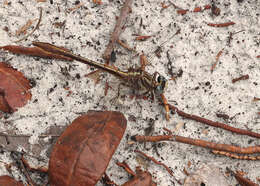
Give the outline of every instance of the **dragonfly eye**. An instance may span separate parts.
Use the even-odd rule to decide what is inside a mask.
[[[157,82],[160,83],[161,83],[163,77],[160,75],[157,77]]]
[[[156,91],[159,93],[163,93],[166,88],[167,88],[167,82],[166,78],[162,77],[164,76],[158,75],[158,77],[156,78],[158,85],[157,83]]]

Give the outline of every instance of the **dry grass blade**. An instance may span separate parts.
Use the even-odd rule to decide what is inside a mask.
[[[13,42],[17,43],[26,39],[34,33],[36,29],[37,30],[39,28],[42,17],[42,8],[40,8],[40,13],[38,22],[34,29],[33,29],[31,33],[30,33],[26,36],[16,41]]]

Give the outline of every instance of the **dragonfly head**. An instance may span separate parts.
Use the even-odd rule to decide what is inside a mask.
[[[167,79],[163,76],[158,73],[156,73],[154,79],[155,77],[154,81],[155,79],[155,86],[156,84],[155,88],[155,92],[159,94],[165,93],[164,92],[166,89],[168,85]]]

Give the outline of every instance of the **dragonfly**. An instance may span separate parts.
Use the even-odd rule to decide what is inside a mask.
[[[108,65],[99,63],[89,59],[73,53],[61,47],[56,46],[49,43],[42,42],[38,42],[34,41],[32,44],[40,48],[46,52],[63,56],[65,56],[77,61],[94,67],[109,73],[120,79],[123,82],[119,84],[119,88],[121,84],[122,84],[132,88],[135,90],[144,92],[143,95],[150,93],[153,99],[155,95],[160,95],[166,111],[166,119],[169,120],[169,109],[167,105],[167,101],[163,94],[167,87],[167,79],[161,75],[157,71],[151,74],[144,70],[144,68],[130,68],[126,71],[121,70]]]

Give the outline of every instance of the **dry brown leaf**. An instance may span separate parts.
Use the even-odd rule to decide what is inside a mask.
[[[16,111],[18,107],[23,107],[31,98],[30,88],[31,88],[29,81],[29,80],[26,79],[22,73],[14,69],[10,66],[2,62],[0,64],[0,89],[2,92],[1,94],[3,99],[7,102],[2,102],[2,104],[8,104],[8,106],[13,110],[11,111]]]
[[[0,111],[7,113],[12,113],[12,110],[7,102],[5,98],[5,95],[3,90],[0,90]]]
[[[17,181],[13,178],[9,176],[5,175],[4,176],[0,176],[0,186],[24,186],[22,183]]]
[[[102,112],[100,111],[91,111],[84,115],[79,117],[73,121],[71,125],[67,128],[59,138],[53,148],[49,164],[49,176],[51,185],[60,186],[81,186],[83,185],[94,186],[103,174],[125,131],[127,122],[123,114],[119,112],[107,111]]]

